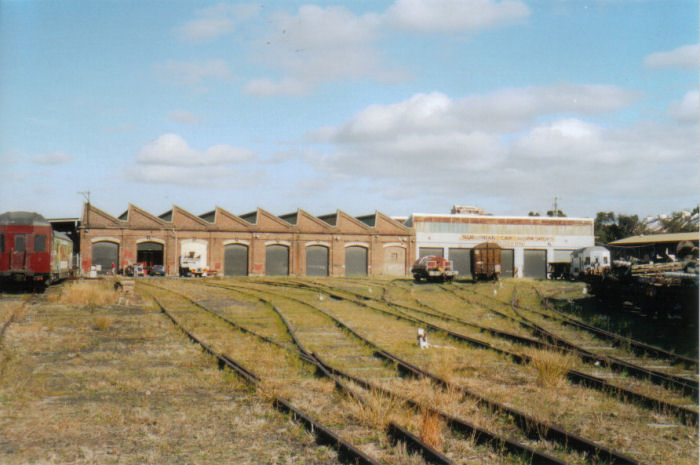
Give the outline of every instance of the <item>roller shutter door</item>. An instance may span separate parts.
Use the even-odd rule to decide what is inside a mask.
[[[421,258],[427,256],[434,256],[443,257],[444,255],[444,250],[445,249],[441,248],[420,247],[419,250],[419,258]]]
[[[453,263],[454,268],[458,273],[457,278],[471,278],[471,249],[457,248],[449,248],[449,258]]]
[[[266,275],[271,276],[284,276],[289,275],[289,247],[282,245],[269,245],[266,249],[266,266],[265,264]]]
[[[345,272],[346,276],[367,276],[368,254],[368,248],[357,246],[350,246],[345,249],[345,265],[346,267]]]
[[[113,242],[97,242],[92,245],[92,265],[100,267],[98,273],[103,274],[111,271],[113,263],[118,271],[119,269],[119,245]]]
[[[525,277],[532,278],[542,279],[546,278],[546,267],[547,263],[546,258],[546,250],[529,250],[527,248],[524,252],[524,268],[523,272]]]
[[[306,248],[306,276],[328,276],[329,250],[326,246],[310,246]]]
[[[225,246],[224,255],[224,276],[244,276],[248,275],[248,248],[246,245],[238,244],[232,244]]]
[[[406,266],[405,262],[406,256],[406,250],[402,247],[386,247],[384,250],[384,274],[392,276],[402,276],[406,275]]]
[[[501,249],[501,270],[502,268],[501,277],[514,277],[514,251],[511,249]]]
[[[552,263],[571,263],[571,255],[574,250],[559,250],[555,249],[553,252],[553,258]]]

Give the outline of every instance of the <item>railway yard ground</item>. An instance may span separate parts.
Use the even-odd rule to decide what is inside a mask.
[[[140,278],[116,287],[114,279],[63,282],[41,294],[0,294],[0,464],[43,463],[334,464],[338,463],[579,464],[697,465],[698,461],[698,378],[697,341],[679,341],[683,354],[665,346],[664,351],[589,325],[573,309],[584,296],[581,283],[507,279],[493,282],[415,283],[409,279],[251,277],[190,279]],[[419,327],[427,333],[428,348],[420,348],[416,337]]]

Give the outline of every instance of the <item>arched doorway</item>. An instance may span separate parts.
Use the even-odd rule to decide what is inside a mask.
[[[248,246],[243,244],[230,244],[225,246],[224,253],[224,276],[248,276]]]
[[[345,276],[367,276],[368,264],[368,248],[361,246],[350,246],[345,249]]]
[[[137,262],[143,264],[146,271],[149,272],[154,265],[164,265],[164,245],[160,243],[150,241],[148,242],[142,242],[137,245]]]
[[[269,276],[284,276],[289,275],[289,247],[278,244],[274,244],[266,247],[266,255],[265,274]]]
[[[315,245],[306,247],[306,276],[329,276],[329,251],[328,247],[320,245]]]
[[[112,273],[112,269],[118,272],[119,268],[119,244],[108,241],[100,241],[92,244],[92,265],[96,267],[98,274],[105,274]]]

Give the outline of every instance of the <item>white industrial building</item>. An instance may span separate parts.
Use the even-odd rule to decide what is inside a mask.
[[[414,229],[416,238],[415,259],[428,255],[443,256],[453,261],[460,277],[467,278],[471,277],[471,249],[484,242],[495,242],[502,248],[502,277],[520,277],[543,278],[547,277],[548,265],[570,261],[570,253],[577,249],[594,245],[594,226],[593,219],[587,218],[520,216],[492,216],[477,208],[454,206],[451,214],[436,214],[414,213],[405,221],[405,225]]]

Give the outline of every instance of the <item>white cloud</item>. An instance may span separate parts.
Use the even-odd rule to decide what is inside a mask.
[[[157,64],[153,67],[157,77],[164,82],[182,85],[196,85],[208,80],[232,79],[232,75],[229,66],[225,60],[216,60],[181,62],[169,60],[162,63]]]
[[[671,51],[659,52],[648,55],[644,61],[645,66],[652,68],[668,68],[697,69],[700,63],[700,44],[692,44],[679,47]]]
[[[449,33],[467,31],[474,31],[520,20],[530,15],[530,9],[521,1],[467,0],[396,0],[385,13],[387,23],[397,28],[418,32],[441,33]]]
[[[56,151],[42,154],[31,157],[31,161],[36,164],[47,165],[58,165],[70,163],[74,158],[73,156],[64,152]]]
[[[283,72],[284,76],[276,81],[266,78],[258,78],[251,81],[245,88],[246,92],[262,95],[300,94],[324,81],[344,79],[358,79],[366,77],[373,77],[379,79],[390,73],[385,71],[378,52],[373,45],[379,34],[379,16],[370,14],[358,16],[343,7],[333,7],[323,8],[313,5],[302,5],[295,16],[283,12],[273,15],[271,32],[263,41],[258,51],[258,58],[267,64]]]
[[[196,18],[186,23],[175,31],[181,40],[189,42],[204,42],[213,40],[221,36],[232,33],[241,22],[246,20],[255,15],[259,11],[260,6],[253,4],[230,4],[220,3],[220,4],[200,10],[195,13]]]
[[[525,129],[542,115],[565,114],[596,115],[625,108],[635,100],[636,94],[614,86],[561,84],[553,86],[506,89],[483,95],[474,95],[459,99],[452,99],[441,93],[417,94],[404,101],[387,105],[371,105],[344,124],[336,128],[324,128],[309,135],[313,140],[349,143],[354,141],[390,139],[410,134],[426,134],[458,132],[469,133],[476,131],[487,132],[510,132]]]
[[[174,110],[168,114],[168,119],[171,121],[184,124],[195,125],[200,123],[200,118],[195,114],[189,111],[185,110]]]
[[[383,12],[358,15],[341,6],[321,7],[307,4],[300,7],[296,14],[278,13],[272,16],[268,34],[258,42],[254,57],[275,72],[276,78],[260,76],[247,83],[243,92],[258,95],[304,95],[322,83],[331,81],[371,79],[380,82],[399,82],[410,78],[410,73],[387,61],[377,45],[384,34],[393,30],[408,30],[414,32],[440,33],[471,32],[518,21],[530,14],[528,7],[521,1],[471,0],[398,0]]]
[[[254,153],[248,149],[238,148],[223,144],[213,146],[203,151],[193,149],[183,138],[175,134],[165,134],[145,145],[136,157],[136,162],[140,164],[161,165],[166,167],[181,166],[212,166],[249,161],[254,158]]]
[[[681,122],[697,122],[699,118],[700,108],[700,95],[698,90],[694,89],[686,93],[681,101],[674,101],[669,105],[667,113],[673,118]]]
[[[632,198],[635,205],[655,205],[660,194],[681,198],[697,190],[698,130],[696,126],[647,122],[610,128],[594,121],[601,115],[607,121],[610,113],[626,108],[636,99],[634,94],[617,87],[559,85],[505,90],[455,100],[441,93],[419,94],[395,104],[369,106],[340,126],[323,128],[309,135],[309,140],[320,144],[318,153],[306,153],[306,162],[349,187],[365,180],[395,198],[425,198],[429,196],[452,199],[502,201],[525,212],[534,207],[525,203],[535,198],[550,199],[555,195],[565,198],[570,206],[581,211],[607,207],[612,199]]]

